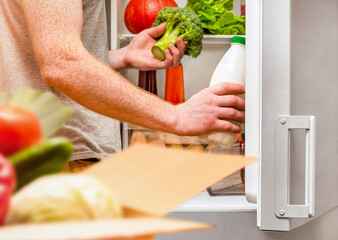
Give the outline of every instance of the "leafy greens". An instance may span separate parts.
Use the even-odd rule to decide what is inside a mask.
[[[240,17],[235,14],[230,12],[233,8],[233,0],[187,0],[187,5],[184,7],[193,10],[197,14],[201,21],[203,29],[205,34],[226,35],[245,35],[245,16]]]

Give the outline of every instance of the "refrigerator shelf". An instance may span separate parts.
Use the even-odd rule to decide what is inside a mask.
[[[194,136],[180,136],[164,132],[149,129],[132,124],[131,123],[123,122],[122,129],[122,135],[123,147],[126,148],[132,144],[139,143],[143,143],[154,144],[171,148],[177,148],[181,149],[185,148],[193,150],[207,151],[208,145],[204,140]],[[208,146],[213,148],[216,146]]]
[[[233,35],[204,35],[203,41],[203,44],[230,44],[232,39]],[[123,43],[121,44],[130,42],[135,36],[135,34],[121,34],[120,37],[120,42]]]
[[[235,195],[219,196],[211,197],[207,191],[203,191],[183,204],[171,211],[174,212],[195,212],[193,211],[202,212],[206,211],[209,212],[240,212],[257,211],[257,204],[249,203],[246,199],[245,195]]]

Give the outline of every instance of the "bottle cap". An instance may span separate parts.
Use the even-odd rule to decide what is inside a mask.
[[[245,37],[239,36],[234,36],[232,39],[231,43],[238,43],[244,45],[245,45]]]

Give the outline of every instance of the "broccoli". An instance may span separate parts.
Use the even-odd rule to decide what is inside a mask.
[[[176,38],[181,37],[184,41],[188,41],[188,43],[184,54],[189,55],[195,58],[199,55],[202,49],[203,30],[201,22],[199,18],[195,12],[191,10],[186,8],[174,7],[164,7],[158,14],[157,18],[153,24],[153,27],[157,26],[166,21],[166,31],[164,34],[152,48],[151,50],[154,57],[162,61],[165,60],[165,50],[168,49],[170,44],[176,44]]]

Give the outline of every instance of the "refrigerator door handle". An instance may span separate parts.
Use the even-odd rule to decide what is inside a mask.
[[[276,135],[275,164],[275,215],[280,218],[308,218],[314,216],[315,200],[315,116],[297,116],[281,115],[277,117],[275,124]],[[289,202],[290,185],[289,181],[290,177],[290,135],[289,133],[291,129],[305,129],[306,133],[305,173],[305,205],[290,205]]]

